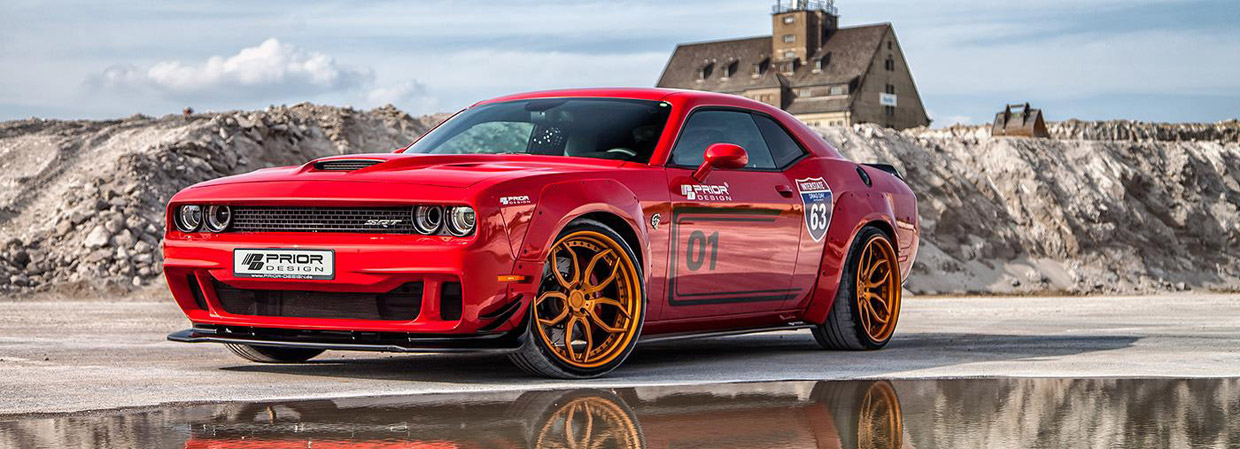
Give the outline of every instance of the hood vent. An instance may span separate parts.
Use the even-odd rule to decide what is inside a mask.
[[[372,166],[384,162],[383,160],[363,159],[337,159],[333,160],[323,161],[314,163],[314,168],[318,170],[327,171],[353,171]]]

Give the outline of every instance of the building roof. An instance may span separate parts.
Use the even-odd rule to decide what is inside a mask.
[[[839,28],[808,61],[803,61],[791,75],[783,75],[778,68],[770,64],[761,76],[753,77],[754,64],[771,63],[772,37],[768,36],[678,45],[667,65],[657,85],[663,87],[737,93],[754,89],[847,84],[861,79],[872,64],[891,25],[884,24]],[[851,98],[817,99],[796,99],[788,107],[789,112],[796,114],[847,110],[851,104]],[[699,70],[713,63],[707,78],[699,81]],[[735,63],[735,73],[725,79],[725,67]],[[814,61],[825,58],[822,71],[815,71]]]

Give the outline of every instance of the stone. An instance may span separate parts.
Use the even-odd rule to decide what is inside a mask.
[[[96,248],[100,248],[108,245],[110,240],[110,235],[106,229],[102,226],[96,225],[90,232],[83,241],[85,247],[93,249]]]
[[[113,246],[124,248],[131,247],[134,243],[134,239],[133,235],[129,229],[122,229],[121,231],[112,237],[111,242]]]

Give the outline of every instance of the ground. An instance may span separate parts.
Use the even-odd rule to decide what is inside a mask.
[[[230,401],[560,388],[574,386],[608,387],[749,381],[878,378],[902,379],[980,377],[1240,377],[1240,295],[1181,294],[1135,297],[908,297],[895,339],[886,350],[862,353],[821,351],[807,331],[774,333],[641,345],[626,364],[607,378],[576,383],[527,377],[501,355],[397,355],[331,352],[310,364],[277,366],[244,363],[217,345],[165,342],[164,335],[189,325],[171,302],[0,301],[0,416],[147,406],[180,402]]]

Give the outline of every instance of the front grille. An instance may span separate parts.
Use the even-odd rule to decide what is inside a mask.
[[[351,171],[369,167],[384,162],[379,160],[357,159],[349,159],[345,160],[334,160],[318,162],[313,165],[317,170],[330,171]]]
[[[238,206],[232,208],[233,218],[230,230],[238,232],[319,232],[416,234],[411,215],[412,207],[366,208],[304,207],[276,207]]]
[[[420,312],[423,289],[423,282],[409,282],[387,293],[347,293],[312,291],[255,290],[236,288],[218,281],[213,281],[216,295],[225,310],[230,314],[256,316],[399,321],[411,321],[417,318]]]

